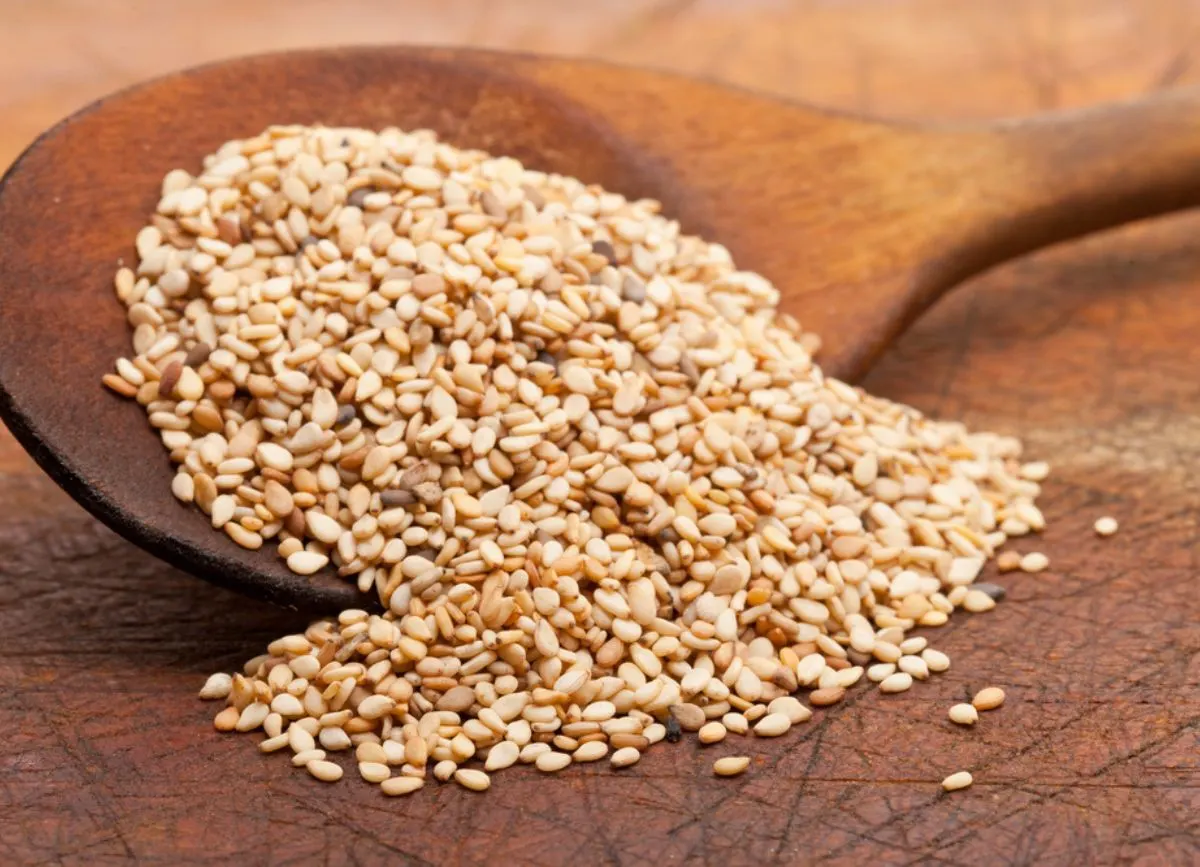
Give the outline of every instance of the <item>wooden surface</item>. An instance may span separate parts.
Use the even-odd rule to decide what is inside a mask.
[[[1200,599],[1195,592],[1198,430],[1200,215],[1191,214],[1065,247],[995,271],[941,302],[874,372],[867,387],[932,413],[1019,435],[1056,467],[1044,504],[1052,529],[1033,544],[1052,555],[1053,568],[1040,576],[1002,577],[1009,599],[988,616],[957,618],[933,637],[955,660],[951,672],[903,696],[861,695],[764,751],[745,778],[717,783],[694,746],[654,750],[632,774],[580,769],[549,780],[529,772],[506,772],[484,798],[442,788],[396,803],[351,780],[329,789],[255,753],[251,739],[216,736],[207,726],[210,710],[191,698],[205,673],[252,655],[296,619],[174,573],[102,529],[47,481],[9,439],[0,440],[0,668],[4,676],[0,856],[7,863],[475,863],[852,863],[868,857],[883,863],[1189,864],[1200,857]],[[39,129],[94,96],[168,68],[234,53],[326,41],[398,40],[471,43],[582,53],[685,70],[831,105],[903,117],[987,117],[1120,97],[1200,77],[1191,46],[1200,27],[1200,4],[1183,0],[959,3],[951,0],[578,4],[592,11],[561,11],[558,3],[442,3],[436,14],[382,3],[311,4],[6,3],[0,37],[0,163],[12,158]],[[986,682],[1006,686],[1011,701],[971,731],[951,730],[945,707]],[[943,797],[936,781],[962,767],[976,773],[973,789]],[[1104,513],[1121,518],[1122,532],[1107,542],[1090,535],[1090,523]]]

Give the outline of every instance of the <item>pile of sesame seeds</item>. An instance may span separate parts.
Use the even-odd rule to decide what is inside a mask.
[[[683,233],[651,200],[633,201],[572,178],[528,170],[515,160],[452,147],[430,133],[288,126],[223,145],[194,176],[180,169],[166,175],[157,211],[137,238],[138,265],[118,272],[115,287],[133,328],[133,357],[119,359],[105,384],[142,404],[177,470],[171,490],[237,544],[254,550],[271,540],[292,570],[304,576],[329,567],[379,598],[380,611],[349,610],[274,642],[239,673],[211,676],[200,696],[224,701],[218,731],[263,731],[262,752],[291,751],[293,764],[328,782],[344,774],[331,754],[353,751],[360,776],[391,796],[411,793],[432,779],[485,791],[492,773],[522,762],[550,774],[587,761],[629,768],[654,744],[690,732],[714,747],[729,735],[777,738],[864,679],[894,694],[949,668],[950,659],[910,630],[944,625],[954,610],[987,611],[1003,591],[975,580],[1005,541],[1045,526],[1035,502],[1047,466],[1021,463],[1018,441],[938,421],[825,376],[811,360],[819,342],[777,309],[778,291],[759,275],[737,270],[725,248]],[[1049,565],[1044,555],[1004,556],[1009,568],[1036,572]],[[719,777],[745,772],[749,758],[726,754],[712,768]]]

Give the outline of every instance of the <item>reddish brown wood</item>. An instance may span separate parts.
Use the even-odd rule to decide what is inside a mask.
[[[882,361],[864,384],[937,415],[1023,436],[1033,455],[1055,463],[1046,501],[1051,533],[1026,545],[1050,552],[1053,569],[1037,577],[1001,576],[1010,598],[990,615],[959,619],[929,637],[955,657],[951,672],[903,696],[863,695],[851,707],[819,712],[811,727],[766,746],[745,742],[755,768],[737,781],[714,781],[707,771],[712,748],[661,750],[621,775],[579,768],[549,780],[525,769],[500,775],[486,798],[439,788],[397,803],[350,779],[330,789],[256,753],[250,740],[208,732],[209,709],[190,698],[205,674],[259,652],[267,640],[304,621],[175,573],[97,525],[0,435],[0,710],[6,736],[0,743],[0,858],[13,864],[220,863],[444,863],[615,864],[676,863],[1191,864],[1200,859],[1200,605],[1195,589],[1200,344],[1200,219],[1191,214],[1070,245],[996,270],[939,303]],[[641,62],[667,63],[860,109],[979,116],[1118,96],[1196,72],[1187,47],[1198,18],[1193,0],[998,1],[860,0],[834,4],[750,4],[703,4],[633,24],[633,4],[605,4],[605,20],[569,45]],[[138,38],[139,51],[127,50],[144,16],[182,7],[154,3],[82,21],[88,31],[38,44],[20,84],[69,55],[87,86],[261,39],[313,40],[291,3],[236,4],[213,0],[175,43]],[[945,707],[984,682],[1005,685],[1011,701],[968,733],[944,722]],[[403,16],[358,16],[360,40],[388,32],[428,34],[412,7]],[[496,15],[497,3],[453,3],[430,14],[472,36],[469,8]],[[976,786],[953,797],[939,795],[936,781],[963,766],[975,772]],[[1104,543],[1091,537],[1090,522],[1104,512],[1120,517],[1123,531]],[[547,31],[510,23],[500,39],[537,39]],[[566,27],[548,4],[520,4],[536,10],[556,35]],[[328,19],[343,40],[356,14]],[[103,51],[128,57],[99,73]],[[22,7],[61,14],[61,0]],[[34,128],[18,111],[12,128]]]
[[[897,334],[949,287],[979,270],[1036,247],[1200,201],[1200,93],[1182,92],[1080,113],[1000,126],[947,129],[889,126],[678,76],[588,62],[457,49],[360,48],[268,55],[221,63],[156,80],[97,103],[53,128],[19,158],[0,185],[0,415],[41,465],[88,509],[126,537],[183,569],[281,604],[312,608],[369,604],[330,571],[311,579],[291,575],[270,549],[247,553],[211,531],[203,515],[173,502],[166,483],[168,470],[137,408],[91,387],[128,346],[121,306],[106,302],[111,273],[153,205],[159,178],[172,167],[193,165],[222,142],[282,120],[368,126],[431,127],[456,144],[512,154],[537,167],[574,174],[631,195],[656,197],[692,231],[723,240],[740,262],[776,281],[790,310],[823,337],[822,363],[832,375],[859,376]],[[189,124],[162,122],[183,105],[198,113]],[[46,375],[73,388],[46,388]],[[70,348],[48,358],[46,346]]]

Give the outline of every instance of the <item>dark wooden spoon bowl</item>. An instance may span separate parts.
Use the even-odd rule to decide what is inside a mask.
[[[169,464],[140,407],[101,390],[100,378],[131,345],[123,308],[112,295],[112,276],[120,263],[134,260],[133,239],[156,204],[161,177],[174,167],[192,167],[224,141],[284,122],[433,129],[453,143],[516,156],[534,167],[571,174],[629,195],[658,197],[687,230],[725,243],[742,266],[763,273],[782,289],[785,308],[825,340],[819,359],[828,372],[848,379],[860,375],[896,335],[948,288],[975,272],[1032,249],[1100,229],[1200,203],[1200,96],[1187,90],[1089,111],[999,124],[948,128],[901,126],[841,115],[685,77],[594,62],[464,50],[394,47],[323,50],[251,57],[178,73],[114,95],[75,114],[37,139],[0,181],[0,415],[39,464],[81,504],[119,533],[185,571],[285,606],[328,610],[370,602],[330,571],[307,579],[288,572],[272,548],[249,553],[212,530],[205,515],[171,497]]]

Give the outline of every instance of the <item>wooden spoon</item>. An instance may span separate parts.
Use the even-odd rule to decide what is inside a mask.
[[[272,548],[249,553],[212,529],[203,514],[172,499],[169,464],[141,409],[100,389],[100,378],[130,346],[130,332],[110,284],[119,262],[134,262],[133,239],[156,204],[161,177],[173,167],[193,168],[222,142],[283,122],[434,129],[453,143],[516,156],[532,166],[574,175],[628,195],[655,197],[690,231],[726,244],[742,267],[762,272],[782,289],[784,307],[825,340],[818,360],[831,375],[859,376],[895,336],[946,290],[972,273],[1046,244],[1200,203],[1200,94],[1186,90],[1087,111],[989,125],[946,127],[889,124],[833,113],[703,81],[593,62],[454,49],[355,48],[268,55],[219,63],[152,81],[89,106],[48,131],[24,153],[0,183],[0,415],[41,466],[78,501],[119,533],[180,568],[282,605],[331,610],[368,601],[332,572],[305,579],[288,572]]]

